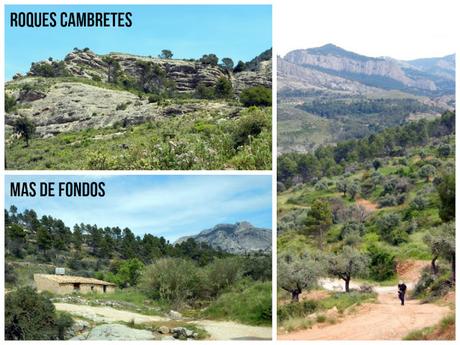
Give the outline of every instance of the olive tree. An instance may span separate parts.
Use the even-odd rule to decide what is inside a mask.
[[[328,261],[328,273],[345,281],[345,291],[348,292],[350,291],[350,282],[352,278],[360,275],[364,275],[368,273],[369,258],[366,254],[362,253],[357,249],[350,246],[344,246],[340,252],[334,254],[330,254],[327,259]]]
[[[436,169],[433,165],[429,164],[426,164],[421,167],[419,171],[419,176],[426,179],[426,182],[429,182],[430,178],[436,173]]]
[[[431,233],[426,235],[424,238],[425,243],[430,247],[432,254],[431,267],[434,274],[438,274],[438,268],[436,264],[437,259],[441,257],[448,261],[451,265],[452,275],[452,280],[455,281],[455,222],[446,223],[434,229]]]
[[[277,266],[277,276],[278,286],[282,289],[290,293],[292,301],[298,302],[300,294],[305,290],[309,290],[316,286],[319,273],[320,264],[318,260],[306,254],[302,255],[290,255],[286,253],[282,253],[278,255]]]

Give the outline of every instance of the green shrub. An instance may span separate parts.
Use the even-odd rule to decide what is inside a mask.
[[[233,89],[232,84],[229,79],[228,79],[224,77],[220,77],[215,86],[215,95],[220,98],[228,98],[232,96],[233,94]]]
[[[150,103],[157,103],[161,100],[161,96],[157,94],[151,94],[150,96],[149,94],[148,101]]]
[[[240,100],[243,105],[247,107],[254,106],[272,106],[272,89],[261,86],[256,86],[243,90],[240,96]]]
[[[10,112],[14,110],[16,105],[16,100],[13,96],[6,93],[4,94],[5,98],[5,104],[4,108],[6,113]]]
[[[395,257],[392,253],[385,249],[379,246],[375,245],[368,246],[368,254],[370,258],[370,277],[377,281],[383,281],[388,280],[394,277],[396,270],[396,264]]]
[[[51,340],[62,339],[65,332],[73,323],[70,317],[66,314],[58,315],[52,302],[47,298],[39,294],[30,287],[24,287],[9,293],[5,296],[5,338],[8,340]]]
[[[197,266],[192,261],[176,258],[163,258],[158,260],[153,264],[146,267],[145,272],[140,283],[141,290],[149,297],[156,300],[160,299],[174,304],[175,307],[180,307],[186,302],[196,297],[200,282]]]
[[[251,325],[264,325],[271,326],[272,322],[272,286],[271,282],[251,282],[249,286],[244,285],[235,287],[229,292],[223,294],[207,308],[204,312],[205,317],[210,317],[216,319],[221,319],[232,320]]]
[[[305,301],[289,303],[278,307],[277,316],[279,321],[283,321],[292,318],[305,317],[317,311],[319,306],[317,301],[312,300],[305,300]]]
[[[216,95],[215,94],[215,88],[214,88],[211,86],[206,86],[205,84],[201,83],[200,82],[197,86],[195,91],[196,97],[203,99],[214,99]]]
[[[234,148],[237,148],[246,144],[249,143],[250,137],[255,137],[260,134],[263,130],[267,130],[271,131],[271,117],[267,116],[267,114],[263,112],[258,110],[257,108],[253,108],[250,112],[240,118],[236,123],[233,132],[233,136]]]

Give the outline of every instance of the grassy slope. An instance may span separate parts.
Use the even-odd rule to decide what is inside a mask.
[[[239,119],[226,119],[203,113],[190,114],[182,117],[168,118],[127,128],[119,127],[115,128],[95,129],[60,134],[52,138],[32,140],[29,147],[24,147],[23,141],[14,141],[6,146],[6,160],[8,169],[59,169],[63,170],[72,169],[191,169],[258,169],[262,170],[271,168],[271,108],[245,110]],[[254,119],[261,123],[262,131],[259,135],[247,139],[245,145],[235,148],[233,139]]]
[[[373,231],[373,227],[369,228],[370,232],[364,236],[364,244],[378,241],[380,245],[389,249],[396,255],[397,260],[414,259],[431,259],[431,254],[429,249],[423,241],[423,237],[429,229],[440,224],[437,205],[438,201],[436,193],[428,195],[431,202],[430,206],[416,214],[416,219],[419,226],[416,232],[409,235],[409,241],[399,246],[393,246],[379,239]],[[334,183],[325,191],[317,191],[313,186],[307,185],[296,186],[278,195],[278,216],[284,216],[299,210],[308,210],[313,201],[317,199],[342,198],[346,205],[354,203],[348,197],[344,197],[335,190],[335,182],[339,177],[328,179]],[[314,243],[305,236],[296,232],[287,231],[278,235],[278,249],[282,251],[290,250],[299,251],[314,248]],[[370,215],[370,219],[376,219],[385,214],[400,212],[407,209],[418,191],[422,190],[428,185],[424,179],[419,179],[411,188],[403,205],[380,208]],[[384,176],[398,176],[397,172],[401,169],[413,169],[420,160],[418,153],[419,148],[415,148],[409,152],[408,166],[398,165],[399,158],[393,158],[378,171]],[[332,226],[328,238],[329,245],[333,246],[339,240],[337,237],[341,224]],[[365,170],[358,170],[346,179],[352,179],[360,180]],[[375,192],[369,197],[369,201],[376,203],[382,188],[377,188]],[[425,152],[428,156],[436,154],[425,147]],[[454,162],[454,158],[450,157],[445,161]],[[455,143],[452,138],[451,144]]]

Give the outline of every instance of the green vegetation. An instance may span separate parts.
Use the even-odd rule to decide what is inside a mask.
[[[342,100],[331,101],[315,100],[309,103],[305,103],[300,106],[301,109],[310,113],[321,116],[321,117],[332,118],[347,116],[359,117],[368,115],[391,116],[392,117],[419,112],[435,112],[440,110],[438,109],[420,102],[418,100],[409,98],[405,99],[372,99],[352,100],[350,103]]]
[[[271,280],[250,285],[246,283],[241,284],[233,288],[228,292],[224,292],[216,301],[212,302],[202,316],[215,319],[227,319],[237,321],[245,324],[271,326],[272,324],[272,310],[271,306],[272,290]]]
[[[111,128],[93,129],[59,134],[51,138],[34,138],[27,149],[16,140],[7,146],[6,161],[9,169],[91,169],[95,170],[136,169],[142,170],[187,169],[252,169],[265,170],[270,169],[272,160],[271,149],[272,136],[271,131],[271,108],[249,108],[240,112],[240,117],[230,119],[223,117],[210,117],[204,113],[190,114],[186,117],[165,118],[139,125],[127,126],[118,123]],[[105,140],[98,140],[101,136]]]
[[[66,267],[66,274],[97,278],[117,284],[115,293],[81,295],[91,305],[100,305],[101,301],[112,301],[114,307],[150,315],[157,315],[174,309],[193,316],[233,320],[252,325],[268,325],[271,321],[271,255],[260,253],[237,255],[226,253],[190,239],[175,245],[162,238],[147,234],[142,237],[136,236],[129,228],[109,227],[101,228],[94,225],[76,224],[72,230],[61,221],[50,216],[38,217],[35,211],[29,210],[19,213],[16,207],[5,210],[5,253],[6,257],[5,278],[6,287],[18,292],[23,287],[32,285],[34,273],[53,273],[54,267]],[[25,295],[11,292],[8,296],[16,296],[11,305],[20,304]],[[12,316],[12,329],[16,319]],[[48,298],[47,302],[55,310]]]
[[[36,128],[34,124],[29,118],[25,117],[19,117],[13,124],[13,131],[25,140],[26,144],[26,147],[29,147],[29,142],[35,132]]]
[[[335,323],[336,320],[331,318],[329,319],[321,313],[336,307],[340,315],[346,310],[351,307],[375,300],[375,293],[370,293],[355,291],[348,293],[333,293],[318,301],[314,300],[306,300],[296,303],[289,303],[278,306],[278,318],[279,326],[289,332],[301,329],[309,328],[316,322],[322,323],[323,322]],[[313,314],[317,315],[315,320],[310,316]]]
[[[442,319],[437,325],[410,332],[403,340],[455,340],[455,313]]]
[[[5,340],[53,340],[64,339],[64,334],[67,329],[72,326],[73,321],[69,315],[63,313],[57,314],[53,303],[46,297],[40,294],[37,294],[35,290],[29,287],[24,287],[5,295]]]
[[[237,65],[232,73],[234,62],[229,58],[223,58],[220,66],[216,54],[206,54],[199,60],[187,60],[186,73],[194,73],[208,66],[216,80],[202,77],[184,87],[171,71],[170,63],[152,58],[148,59],[132,56],[133,63],[127,69],[125,57],[114,53],[97,56],[88,48],[82,49],[74,48],[74,54],[87,53],[84,58],[93,57],[99,61],[95,66],[77,62],[78,72],[69,60],[60,61],[48,60],[32,64],[30,75],[13,80],[5,85],[5,109],[9,116],[6,137],[7,155],[6,164],[9,169],[94,169],[125,170],[129,169],[148,170],[221,170],[225,169],[256,170],[271,170],[271,88],[251,87],[242,91],[241,100],[232,83],[234,73],[258,70],[261,63],[271,58],[271,49],[250,62]],[[36,100],[44,97],[56,87],[66,82],[81,83],[105,89],[129,92],[137,96],[139,100],[117,103],[114,111],[120,120],[101,119],[101,125],[95,124],[95,128],[70,131],[54,136],[56,132],[48,132],[40,118],[40,122],[26,121],[21,110],[25,108],[33,108]],[[154,104],[153,109],[149,109],[141,123],[124,115],[143,105],[148,106],[144,100]],[[173,53],[165,48],[158,57],[168,60],[172,59]],[[247,131],[247,136],[242,138],[252,117],[255,123],[254,130]],[[92,123],[105,112],[94,111],[90,116]],[[33,128],[40,125],[40,138],[32,138]],[[26,148],[19,145],[20,137],[26,141]],[[34,116],[39,115],[43,110],[33,110]],[[73,116],[74,112],[69,110],[64,116]],[[261,116],[264,128],[260,128]],[[22,123],[15,126],[13,120]],[[15,131],[19,136],[12,136]]]
[[[248,107],[253,106],[272,106],[272,90],[268,88],[261,86],[257,86],[255,87],[251,87],[244,90],[243,91],[240,96],[240,100],[244,106]]]
[[[278,319],[285,330],[311,326],[315,322],[328,322],[323,311],[336,307],[341,312],[364,299],[372,299],[371,285],[395,285],[398,278],[397,266],[409,260],[426,260],[427,264],[413,292],[413,296],[427,302],[438,301],[455,287],[455,123],[455,113],[446,112],[441,118],[430,121],[422,120],[388,129],[361,139],[341,142],[334,146],[321,146],[311,153],[288,153],[280,156],[278,166],[278,273],[279,303]],[[334,296],[320,297],[313,301],[302,299],[301,294],[328,285],[319,278],[342,279],[345,292]],[[359,288],[353,288],[352,282],[358,283]],[[315,312],[315,319],[307,317]]]

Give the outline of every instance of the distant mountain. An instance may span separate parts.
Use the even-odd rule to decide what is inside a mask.
[[[374,88],[386,90],[397,90],[418,95],[440,96],[455,93],[455,55],[449,55],[445,57],[402,61],[385,57],[369,57],[348,51],[332,44],[328,44],[321,47],[290,51],[278,64],[278,71],[283,80],[282,87],[292,89],[296,85],[290,85],[289,78],[293,77],[293,83],[298,84],[300,80],[295,77],[302,74],[309,76],[301,86],[305,89],[328,89],[338,91],[350,91],[354,93],[368,93],[374,90],[368,88]],[[293,65],[301,69],[301,73],[293,73]]]
[[[327,44],[321,47],[295,50],[277,59],[278,115],[278,153],[311,151],[321,145],[332,144],[345,140],[363,137],[390,127],[397,126],[405,122],[425,118],[437,117],[446,110],[455,110],[455,55],[406,61],[399,60],[389,57],[371,57],[352,52],[332,44]]]
[[[267,252],[271,251],[272,243],[272,233],[270,229],[258,228],[247,222],[243,221],[235,224],[219,224],[210,229],[203,230],[199,234],[192,236],[187,236],[179,238],[174,244],[178,244],[192,238],[196,241],[205,243],[216,249],[220,248],[221,250],[232,253],[239,254],[250,252],[260,251]]]

